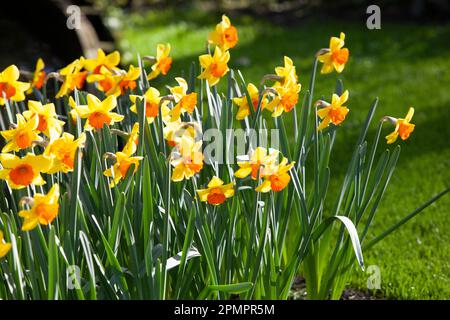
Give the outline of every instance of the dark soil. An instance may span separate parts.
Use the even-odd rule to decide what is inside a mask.
[[[374,295],[367,291],[358,290],[353,288],[346,288],[343,293],[340,300],[383,300],[384,298],[378,295]],[[302,277],[297,277],[294,281],[289,298],[295,300],[304,300],[307,298],[306,285],[305,279]]]

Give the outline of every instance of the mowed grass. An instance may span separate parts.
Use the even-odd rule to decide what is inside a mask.
[[[379,96],[380,102],[375,119],[379,119],[385,115],[403,118],[409,106],[414,106],[416,110],[414,121],[416,128],[410,139],[401,143],[402,153],[396,171],[378,212],[369,235],[369,239],[406,215],[432,196],[450,185],[450,41],[450,25],[423,25],[383,23],[381,30],[373,31],[366,29],[364,20],[349,22],[334,20],[311,21],[289,26],[274,25],[245,16],[236,17],[230,16],[238,28],[240,41],[237,47],[231,51],[231,66],[240,69],[247,81],[258,83],[264,74],[272,73],[275,66],[282,64],[284,54],[290,56],[296,64],[300,81],[303,85],[301,99],[308,86],[314,53],[320,48],[328,45],[329,37],[342,31],[346,33],[346,46],[350,49],[351,57],[343,74],[319,75],[316,82],[315,99],[323,98],[329,99],[338,77],[343,80],[345,88],[350,91],[348,106],[351,110],[338,135],[332,161],[332,174],[328,202],[329,207],[334,202],[333,196],[342,181],[359,129],[373,99]],[[408,299],[448,299],[450,295],[450,196],[446,195],[398,231],[382,241],[365,254],[366,265],[376,265],[381,269],[381,289],[378,293],[387,298]],[[120,45],[125,61],[136,63],[135,54],[154,55],[156,44],[160,42],[171,42],[174,61],[170,75],[154,82],[157,87],[174,84],[173,78],[186,72],[193,61],[198,61],[198,55],[205,52],[205,38],[220,17],[191,11],[183,12],[162,11],[122,17],[125,22],[119,32]],[[356,269],[349,285],[366,291],[368,275]],[[374,123],[368,137],[370,143],[375,133]],[[383,134],[388,134],[391,129],[386,127]]]

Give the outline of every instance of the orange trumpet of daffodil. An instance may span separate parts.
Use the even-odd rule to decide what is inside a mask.
[[[205,189],[198,189],[197,192],[201,202],[207,202],[213,205],[218,205],[224,203],[226,199],[232,197],[234,194],[234,182],[229,183],[224,185],[224,182],[219,178],[213,175],[213,177]]]
[[[51,159],[42,155],[36,155],[29,153],[22,158],[8,153],[2,153],[0,156],[0,162],[2,166],[0,170],[0,179],[6,180],[11,188],[16,189],[20,189],[32,184],[37,185],[42,185],[46,183],[41,176],[41,172],[46,172],[51,167],[52,163]]]
[[[246,118],[250,113],[249,100],[245,94],[244,96],[240,97],[233,98],[233,101],[239,108],[236,115],[236,120],[242,120]],[[247,90],[249,94],[252,105],[252,108],[256,111],[259,101],[259,92],[257,88],[254,84],[250,83],[247,86]],[[261,109],[265,108],[268,102],[266,94],[264,94],[262,98]]]
[[[329,49],[324,49],[325,53],[319,55],[317,58],[323,65],[321,71],[322,74],[332,73],[333,69],[340,73],[342,72],[348,60],[349,56],[349,51],[347,48],[343,48],[345,44],[345,35],[342,31],[339,38],[335,37],[331,37],[330,42]]]
[[[317,111],[317,115],[323,120],[318,127],[318,130],[321,130],[327,127],[331,122],[335,125],[339,125],[345,118],[349,111],[349,109],[345,106],[342,105],[347,102],[349,94],[348,89],[340,96],[336,95],[338,94],[333,94],[331,104],[329,104],[324,101],[319,101],[317,105],[321,105],[325,106]]]
[[[85,58],[81,57],[75,60],[64,68],[59,71],[59,73],[63,78],[63,82],[60,89],[56,95],[56,98],[60,98],[72,92],[75,88],[80,89],[83,87],[87,75],[87,71],[81,71],[85,64]]]
[[[0,258],[2,258],[6,256],[6,254],[10,251],[11,247],[11,243],[9,243],[4,240],[4,236],[2,231],[0,229]]]
[[[282,162],[277,165],[273,164],[264,167],[261,172],[261,176],[265,178],[262,184],[258,186],[255,190],[259,192],[265,193],[271,191],[278,192],[284,189],[289,183],[291,179],[289,174],[289,170],[294,166],[294,162],[287,164],[288,161],[287,158],[283,157]]]
[[[130,108],[131,112],[137,113],[137,108],[136,101],[138,98],[143,99],[145,98],[145,116],[147,119],[148,123],[152,123],[159,113],[160,103],[162,98],[159,91],[156,88],[150,87],[143,96],[133,95],[128,96],[133,104]],[[166,100],[161,103],[165,106],[170,102]]]
[[[269,165],[273,163],[278,159],[279,151],[272,149],[268,152],[266,148],[261,147],[257,147],[251,154],[250,158],[246,156],[242,156],[238,157],[238,163],[239,169],[234,173],[235,177],[240,178],[244,178],[250,175],[253,180],[255,180],[258,178],[258,174],[264,167]]]
[[[46,73],[44,70],[45,66],[44,62],[42,58],[38,58],[32,80],[31,81],[30,87],[27,92],[27,94],[30,94],[33,90],[31,89],[35,88],[39,90],[41,89],[44,83],[46,75]]]
[[[34,142],[43,140],[36,131],[39,123],[39,118],[37,114],[32,115],[27,121],[20,113],[16,115],[17,120],[17,124],[11,129],[0,132],[5,139],[7,143],[3,148],[2,152],[18,151],[21,150],[26,149],[32,146]]]
[[[148,76],[148,80],[151,80],[157,77],[159,74],[166,75],[170,69],[172,64],[173,59],[169,56],[171,48],[171,47],[169,43],[165,44],[158,44],[157,47],[157,52],[155,62],[151,67],[152,71],[151,72]]]
[[[55,107],[53,103],[42,105],[42,102],[29,100],[28,103],[28,110],[23,112],[23,116],[28,120],[32,119],[33,117],[37,115],[39,120],[37,125],[36,130],[43,133],[52,140],[56,139],[61,135],[64,122],[57,119],[57,115],[55,109]]]
[[[5,105],[6,100],[19,101],[25,100],[25,92],[30,88],[30,84],[24,82],[18,81],[20,74],[19,69],[14,65],[12,65],[0,72],[0,105]]]
[[[173,108],[170,113],[171,117],[171,121],[177,121],[180,117],[183,112],[187,112],[190,114],[192,114],[197,104],[197,93],[193,92],[191,93],[187,93],[188,89],[188,85],[185,79],[181,78],[182,77],[178,77],[174,79],[178,82],[179,86],[176,86],[169,89],[173,97],[176,104]]]
[[[87,120],[85,124],[85,130],[102,129],[104,125],[111,125],[124,119],[124,116],[118,114],[110,111],[115,108],[117,104],[117,100],[115,96],[110,96],[102,101],[92,94],[88,94],[87,99],[88,105],[76,105],[74,109],[75,109],[77,114],[82,118],[86,118]]]
[[[18,213],[20,217],[24,218],[22,226],[22,231],[29,231],[34,229],[38,224],[45,225],[49,225],[57,216],[59,212],[59,204],[58,202],[60,194],[59,186],[58,184],[54,184],[47,194],[36,193],[32,199],[27,197],[21,202],[26,203],[31,207],[27,210],[22,210]]]
[[[391,144],[395,142],[400,135],[401,140],[406,140],[414,130],[415,126],[415,125],[410,123],[414,114],[414,108],[410,107],[407,114],[404,119],[398,119],[390,117],[387,117],[388,120],[392,122],[395,126],[395,128],[393,132],[385,137],[387,141],[388,144]]]
[[[207,54],[199,56],[199,61],[201,66],[204,70],[198,77],[198,79],[206,79],[210,87],[217,84],[222,77],[229,71],[228,62],[230,58],[230,55],[228,51],[224,51],[217,47],[216,47],[213,55]]]
[[[48,145],[44,151],[44,155],[52,159],[53,159],[52,166],[45,173],[52,174],[59,172],[63,172],[65,173],[73,171],[74,167],[75,154],[77,149],[83,147],[86,139],[85,133],[81,133],[80,137],[76,140],[71,133],[64,132],[61,137],[53,141]]]
[[[181,140],[176,146],[176,148],[172,151],[170,163],[174,168],[172,175],[172,181],[178,182],[184,179],[189,179],[197,173],[201,171],[203,167],[203,154],[201,151],[202,141],[196,141],[187,135],[182,135]]]
[[[107,169],[103,172],[105,176],[114,178],[113,179],[110,184],[111,188],[117,185],[120,181],[120,180],[125,178],[128,171],[132,164],[134,168],[133,174],[137,171],[139,165],[139,161],[140,161],[144,158],[140,156],[136,156],[132,157],[130,154],[123,152],[117,152],[112,156],[115,160],[114,165],[110,168]]]
[[[226,15],[222,15],[222,21],[216,25],[215,31],[211,32],[208,37],[208,42],[215,45],[219,46],[223,50],[225,51],[231,48],[235,47],[238,42],[238,34],[237,30],[231,23],[229,19]]]

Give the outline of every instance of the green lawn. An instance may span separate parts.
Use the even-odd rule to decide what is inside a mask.
[[[349,107],[351,111],[338,135],[333,159],[331,192],[337,188],[346,169],[350,154],[360,126],[373,99],[379,96],[380,104],[375,118],[390,115],[403,118],[409,106],[415,106],[416,112],[413,121],[417,127],[410,139],[402,144],[402,154],[396,171],[371,230],[370,237],[377,234],[450,184],[450,41],[450,25],[416,25],[383,23],[382,30],[372,31],[366,29],[365,22],[321,21],[308,22],[293,26],[273,25],[247,17],[231,20],[238,26],[240,42],[231,53],[231,66],[242,71],[246,79],[258,83],[264,74],[273,72],[274,67],[282,64],[283,55],[289,55],[296,64],[300,80],[305,91],[309,80],[314,53],[318,49],[328,45],[329,37],[343,31],[347,34],[346,43],[352,55],[341,77],[345,86],[350,92]],[[379,266],[381,273],[381,294],[388,298],[415,299],[448,299],[450,295],[450,228],[449,224],[450,196],[446,196],[365,254],[366,264]],[[130,15],[121,18],[126,22],[118,33],[123,56],[126,61],[135,63],[135,54],[153,55],[157,42],[171,42],[174,61],[173,67],[166,79],[156,80],[156,86],[174,83],[173,77],[180,75],[205,49],[205,37],[220,17],[189,12],[152,12],[142,16]],[[326,76],[319,75],[316,84],[316,99],[322,96],[328,99],[338,76],[334,73]],[[355,270],[350,286],[366,289],[367,275]],[[372,127],[370,139],[375,133]]]

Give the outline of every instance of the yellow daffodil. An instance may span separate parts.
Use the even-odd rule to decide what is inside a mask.
[[[0,156],[0,162],[2,166],[0,170],[0,179],[6,180],[11,188],[16,189],[20,189],[32,184],[37,185],[42,185],[46,183],[41,176],[41,172],[46,172],[51,167],[52,163],[51,159],[42,155],[36,155],[29,153],[22,158],[8,153],[2,153]]]
[[[61,135],[64,122],[57,119],[57,115],[55,109],[55,107],[53,103],[42,105],[41,102],[29,100],[28,103],[28,110],[22,113],[23,115],[28,121],[37,115],[39,120],[37,125],[36,130],[43,133],[52,140],[56,139]]]
[[[31,147],[35,141],[41,141],[42,139],[36,131],[39,123],[39,118],[37,114],[33,115],[27,120],[20,114],[15,115],[17,119],[17,123],[14,128],[0,132],[5,139],[7,143],[3,148],[2,151],[3,152],[17,151]]]
[[[59,73],[63,78],[63,82],[60,89],[56,95],[56,98],[60,98],[70,93],[76,88],[80,90],[83,86],[85,82],[87,74],[87,71],[82,71],[85,64],[85,58],[81,57],[75,60],[64,68],[59,71]]]
[[[119,93],[115,95],[117,96],[120,95],[120,90],[119,86],[120,76],[105,69],[104,73],[98,74],[93,74],[89,76],[90,81],[88,82],[94,82],[94,78],[95,80],[97,89],[103,92],[107,95],[111,95],[111,93]]]
[[[246,178],[249,174],[254,181],[258,178],[258,173],[266,166],[270,165],[276,161],[280,152],[272,149],[268,152],[266,148],[261,147],[257,147],[252,153],[250,157],[245,156],[243,157],[241,156],[237,163],[240,168],[233,174],[238,178]]]
[[[105,99],[101,101],[95,96],[89,93],[87,96],[88,105],[79,105],[75,106],[76,113],[82,118],[86,118],[87,120],[85,126],[85,130],[100,129],[105,125],[111,125],[115,123],[123,120],[124,116],[118,114],[110,111],[115,108],[117,104],[117,100],[115,96],[110,96]]]
[[[94,78],[97,83],[97,88],[101,91],[108,95],[114,95],[117,97],[124,94],[128,90],[133,90],[137,87],[136,81],[140,74],[140,68],[130,65],[128,72],[121,70],[116,70],[112,72],[108,70],[103,67],[103,71],[99,74],[93,74],[90,78],[92,81]]]
[[[132,65],[130,65],[129,69],[124,75],[120,77],[120,81],[118,83],[119,92],[113,93],[117,95],[123,94],[122,95],[128,90],[133,90],[137,87],[136,81],[139,77],[141,71],[139,67],[135,67]]]
[[[73,171],[75,155],[78,148],[83,148],[85,143],[86,137],[85,133],[82,133],[79,138],[75,140],[73,135],[69,133],[65,132],[61,137],[51,142],[46,148],[44,152],[44,155],[52,159],[53,159],[52,166],[45,173],[52,174],[58,172],[63,172],[65,173]]]
[[[18,215],[24,219],[22,226],[22,231],[29,231],[34,229],[39,224],[43,225],[47,225],[51,223],[57,216],[59,212],[59,204],[58,202],[60,194],[59,186],[58,184],[54,184],[47,194],[36,193],[33,198],[25,198],[28,200],[24,201],[31,207],[27,210],[21,210]]]
[[[27,92],[29,94],[31,93],[33,88],[35,88],[39,90],[41,89],[44,83],[46,75],[46,73],[44,70],[45,66],[44,61],[40,58],[38,58],[32,80],[31,81],[31,85]]]
[[[139,122],[138,124],[137,122],[133,125],[132,130],[128,136],[128,137],[127,141],[123,149],[123,152],[130,155],[136,152],[139,140]]]
[[[2,258],[6,256],[6,254],[10,251],[11,247],[11,243],[9,243],[4,240],[4,236],[2,231],[0,229],[0,258]]]
[[[117,185],[121,179],[124,179],[131,165],[135,165],[133,174],[137,171],[139,165],[139,161],[143,159],[143,157],[137,156],[133,157],[129,154],[122,152],[117,152],[114,156],[115,160],[115,164],[110,168],[104,171],[104,175],[108,177],[112,177],[113,179],[110,184],[111,188]]]
[[[264,179],[263,183],[255,189],[258,193],[259,192],[265,193],[271,191],[278,192],[284,189],[290,182],[291,178],[288,172],[294,166],[294,162],[287,164],[288,161],[287,158],[283,158],[281,163],[277,164],[278,165],[273,164],[266,166],[262,169],[261,174]]]
[[[171,117],[171,110],[166,106],[162,108],[162,113],[164,125],[163,132],[164,139],[168,142],[167,143],[170,147],[174,147],[177,143],[175,140],[175,134],[179,128],[182,124],[182,122],[180,118],[174,121],[170,121]],[[164,117],[168,117],[168,119],[166,118]]]
[[[165,44],[159,44],[157,45],[157,49],[156,62],[152,65],[151,69],[152,69],[151,73],[148,76],[148,80],[151,80],[157,77],[159,74],[166,75],[170,69],[172,64],[173,59],[169,56],[171,48],[171,47],[169,43]]]
[[[393,132],[390,134],[386,136],[387,143],[390,144],[394,143],[397,139],[399,135],[402,140],[406,140],[414,130],[415,126],[415,125],[410,123],[414,114],[414,108],[410,107],[406,116],[404,119],[398,119],[389,117],[389,120],[395,124],[395,128]]]
[[[347,89],[340,97],[337,94],[333,94],[332,99],[331,105],[323,101],[320,102],[321,104],[326,106],[317,111],[317,114],[322,120],[317,130],[321,130],[327,127],[331,122],[335,125],[339,125],[345,118],[349,111],[349,109],[345,106],[342,105],[347,102],[349,93]]]
[[[327,51],[316,58],[323,64],[321,71],[322,74],[332,73],[333,69],[340,73],[342,72],[348,60],[349,56],[349,51],[347,48],[343,48],[345,44],[344,39],[345,41],[345,35],[342,31],[339,38],[335,37],[331,37],[330,42],[329,49],[324,50]]]
[[[237,30],[231,23],[229,19],[226,15],[222,15],[222,21],[216,25],[215,31],[211,32],[208,37],[208,41],[210,44],[214,44],[218,46],[225,51],[229,49],[234,47],[238,42],[238,34]]]
[[[187,135],[183,135],[180,142],[172,152],[171,155],[171,164],[174,168],[172,175],[172,181],[181,181],[184,179],[189,179],[197,173],[201,171],[203,167],[203,161],[204,157],[201,151],[202,141],[196,141]]]
[[[98,49],[97,54],[97,58],[90,59],[86,59],[85,64],[85,69],[93,73],[87,77],[88,82],[95,82],[96,80],[95,75],[100,74],[106,71],[111,72],[115,70],[118,70],[117,66],[120,62],[120,53],[117,51],[115,51],[110,54],[106,55],[102,49]]]
[[[156,88],[151,87],[145,92],[144,96],[132,95],[128,96],[133,104],[130,108],[131,112],[137,113],[136,101],[138,98],[143,99],[145,98],[145,115],[147,119],[148,123],[152,123],[159,113],[160,104],[162,97],[161,98],[160,93]],[[166,106],[170,102],[166,100],[161,103]]]
[[[299,93],[301,89],[301,85],[293,82],[289,82],[284,85],[280,86],[274,86],[273,89],[275,90],[276,94],[272,101],[268,102],[267,109],[272,112],[272,117],[276,117],[280,116],[284,112],[290,112],[295,106],[298,102],[299,97]]]
[[[204,202],[208,202],[210,204],[214,205],[218,205],[224,203],[226,199],[232,197],[234,194],[234,183],[225,184],[220,178],[214,176],[208,184],[206,189],[201,189],[197,190],[198,196],[199,194],[200,201]]]
[[[71,95],[69,98],[69,103],[70,109],[69,114],[71,118],[73,123],[76,124],[77,122],[78,113],[77,113],[76,109],[77,105],[75,101]]]
[[[233,98],[233,101],[239,108],[236,115],[236,120],[242,120],[249,115],[250,115],[250,111],[249,102],[246,95],[245,96]],[[252,103],[252,108],[256,111],[259,101],[259,92],[257,88],[253,83],[249,83],[247,87],[248,92]],[[264,109],[266,106],[268,101],[265,93],[262,98],[261,109]]]
[[[0,105],[5,105],[5,100],[20,101],[25,100],[25,92],[30,88],[30,84],[24,82],[18,81],[20,74],[19,69],[14,65],[12,65],[0,72]]]
[[[188,85],[185,79],[181,78],[182,77],[178,77],[174,79],[178,82],[179,86],[174,87],[170,88],[170,92],[174,98],[176,104],[171,111],[171,121],[177,121],[180,117],[183,112],[187,112],[190,114],[192,114],[197,104],[197,93],[193,92],[191,93],[187,93],[188,89]]]
[[[228,64],[227,64],[230,58],[230,55],[228,51],[224,51],[217,47],[216,47],[213,55],[207,54],[199,56],[200,66],[204,69],[202,73],[197,77],[200,79],[206,79],[210,87],[217,84],[222,77],[229,71]]]
[[[282,78],[282,80],[276,82],[275,86],[283,86],[287,84],[287,83],[296,84],[298,83],[298,77],[296,73],[296,69],[291,58],[284,56],[284,66],[280,66],[275,68],[275,72],[278,77]]]

